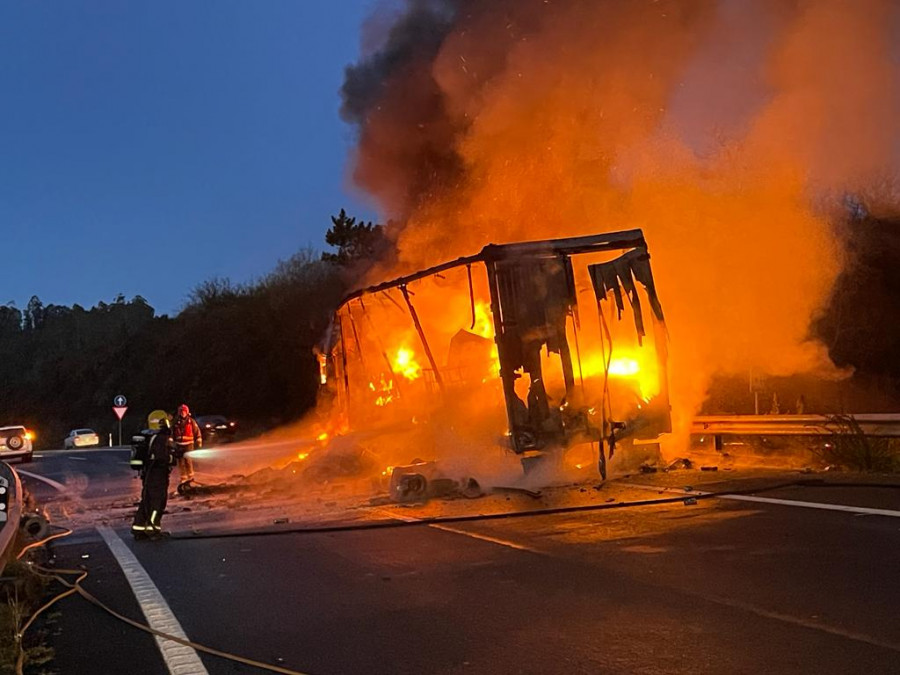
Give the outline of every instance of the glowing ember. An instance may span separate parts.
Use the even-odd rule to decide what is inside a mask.
[[[608,373],[611,380],[634,383],[642,399],[646,401],[660,393],[660,383],[657,364],[655,360],[655,352],[636,350],[626,356],[616,356],[610,360]],[[583,356],[580,364],[574,363],[575,373],[586,379],[602,377],[604,373],[604,362],[601,353],[593,353]]]
[[[409,380],[414,380],[421,376],[421,367],[415,359],[414,352],[407,348],[403,347],[398,349],[395,357],[392,363],[393,370],[402,375]]]
[[[327,432],[323,432],[317,436],[317,440],[320,441],[324,441],[328,440],[329,436]]]
[[[640,370],[640,365],[636,360],[629,358],[616,358],[611,360],[609,367],[609,374],[612,376],[632,376],[637,374]]]
[[[393,380],[387,380],[383,377],[380,378],[380,386],[378,387],[372,382],[368,383],[369,390],[379,395],[374,400],[375,406],[383,407],[394,401],[394,393]]]
[[[297,459],[301,461],[307,459],[309,455],[309,453],[298,453],[297,458]]]
[[[494,328],[492,315],[488,303],[479,301],[475,305],[475,321],[471,332],[485,338],[494,339]]]

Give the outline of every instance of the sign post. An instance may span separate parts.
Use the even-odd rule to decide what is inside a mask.
[[[122,442],[122,419],[127,410],[127,400],[125,396],[120,394],[114,397],[113,402],[113,410],[118,419],[118,444],[121,448]]]

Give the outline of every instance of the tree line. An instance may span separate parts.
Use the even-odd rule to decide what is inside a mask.
[[[111,403],[115,394],[127,395],[129,408],[123,423],[125,437],[144,427],[147,413],[158,408],[170,410],[185,401],[195,414],[223,414],[234,417],[245,430],[261,430],[296,420],[315,404],[319,369],[312,349],[322,340],[332,313],[344,294],[358,279],[384,242],[383,227],[351,218],[343,210],[333,220],[325,241],[336,250],[321,255],[306,249],[281,262],[265,277],[247,284],[235,284],[226,279],[211,279],[194,288],[185,306],[174,316],[161,315],[140,295],[127,300],[123,295],[89,308],[42,303],[34,296],[23,310],[12,305],[0,306],[0,425],[23,424],[37,433],[36,447],[60,447],[68,430],[83,427],[93,428],[105,437],[118,427]]]

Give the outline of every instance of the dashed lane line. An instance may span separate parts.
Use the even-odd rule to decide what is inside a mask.
[[[188,641],[188,639],[182,627],[149,575],[137,559],[135,555],[112,529],[104,526],[97,526],[97,530],[117,560],[151,628]],[[170,675],[209,675],[196,651],[189,647],[158,636],[154,636]]]
[[[780,612],[764,609],[751,604],[716,596],[710,596],[698,593],[697,597],[721,605],[754,614],[761,617],[786,623],[800,627],[817,631],[896,652],[900,652],[900,644],[877,639],[865,634],[847,630],[794,616]]]
[[[768,619],[816,631],[890,650],[900,652],[900,644],[880,640],[868,635],[809,620],[783,613],[769,610],[736,600],[685,590],[687,594],[703,600],[753,614]],[[437,529],[544,556],[557,557],[553,553],[529,547],[509,541],[447,526],[439,523],[435,523],[428,526]],[[693,494],[704,494],[697,491],[686,492],[676,488],[662,488],[632,484],[632,486],[650,490],[682,493],[687,497]],[[389,517],[408,522],[415,522],[421,519],[395,514],[386,509],[375,509]],[[867,513],[885,511],[877,509],[864,509],[857,507],[845,507],[839,510],[851,509]],[[832,505],[803,502],[787,505],[820,507]],[[779,503],[792,500],[772,500],[764,498]],[[893,515],[898,512],[889,511],[887,515]],[[739,494],[732,497],[744,497]]]
[[[460,529],[455,528],[440,524],[430,524],[430,528],[452,533],[503,546],[540,555],[545,555],[543,551],[507,540]]]
[[[428,524],[429,528],[443,531],[475,539],[518,550],[541,555],[545,554],[543,551],[508,540],[481,534],[466,530],[460,529],[437,523]],[[391,518],[405,522],[420,522],[422,519],[394,513],[387,509],[375,509],[377,512],[382,513]]]

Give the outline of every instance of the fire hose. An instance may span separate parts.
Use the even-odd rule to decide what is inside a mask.
[[[882,483],[830,483],[814,478],[779,482],[775,484],[738,490],[725,490],[713,492],[700,492],[686,491],[678,496],[584,505],[483,514],[452,516],[441,516],[421,519],[385,520],[306,527],[284,528],[261,530],[245,530],[229,532],[197,532],[173,534],[169,541],[184,540],[274,536],[288,534],[318,534],[428,526],[436,524],[445,524],[488,521],[545,516],[572,513],[579,513],[680,503],[690,503],[729,496],[748,495],[794,487],[863,487],[900,489],[900,484]],[[672,488],[656,486],[647,486],[664,491]]]
[[[679,496],[621,502],[551,508],[467,516],[438,517],[415,520],[396,520],[313,527],[242,532],[178,535],[171,539],[203,539],[296,534],[308,534],[344,532],[484,521],[630,508],[677,503],[695,503],[700,500],[714,499],[726,496],[754,494],[798,486],[839,487],[900,488],[899,484],[881,483],[829,483],[819,479],[802,479],[782,482],[773,485],[736,490],[695,493],[688,492]],[[89,575],[86,569],[49,569],[30,563],[27,568],[38,576],[55,580],[68,589],[53,598],[33,613],[16,635],[20,652],[17,673],[21,673],[21,663],[24,656],[22,645],[24,633],[40,614],[63,598],[76,594],[126,624],[155,636],[178,643],[204,653],[284,675],[305,675],[301,672],[260,662],[164,633],[125,616],[113,609],[84,589],[81,584]],[[21,559],[26,552],[59,538],[72,534],[71,529],[48,536],[23,548],[17,558]],[[74,582],[60,575],[77,575]]]
[[[307,675],[302,672],[258,661],[220,650],[157,630],[143,623],[132,619],[118,612],[87,591],[81,584],[88,576],[87,569],[51,569],[29,562],[26,567],[30,572],[42,578],[56,581],[67,589],[52,598],[33,613],[17,632],[16,637],[19,650],[16,667],[17,675],[21,675],[24,664],[24,636],[27,630],[42,613],[61,600],[72,595],[76,594],[120,621],[132,627],[163,639],[171,641],[207,654],[235,662],[284,675]],[[44,545],[53,540],[71,535],[73,531],[66,529],[25,546],[18,554],[17,561],[21,559],[28,551]],[[73,582],[62,575],[72,575],[76,577]]]

